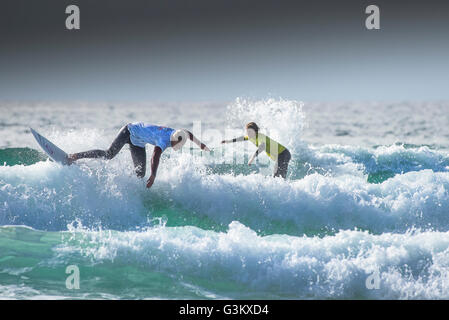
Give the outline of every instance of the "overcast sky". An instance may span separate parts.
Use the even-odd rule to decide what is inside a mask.
[[[321,101],[350,100],[430,100],[449,99],[449,1],[397,1],[275,0],[129,0],[86,0],[78,1],[52,0],[2,0],[0,15],[0,100],[185,101],[227,101],[239,96],[256,98],[279,97],[290,99]],[[70,4],[77,4],[81,12],[81,30],[67,30],[65,26],[65,8]],[[365,7],[373,3],[380,7],[380,30],[366,30],[365,25]]]

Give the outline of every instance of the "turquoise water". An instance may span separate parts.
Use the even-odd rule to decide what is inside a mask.
[[[268,128],[272,120],[283,124],[269,134],[288,146],[293,155],[287,180],[271,178],[272,164],[263,158],[252,168],[238,160],[248,158],[246,145],[219,147],[216,136],[205,142],[216,148],[211,155],[186,147],[182,153],[164,152],[156,182],[152,189],[146,190],[145,181],[135,178],[127,147],[112,161],[84,160],[70,167],[61,166],[48,160],[33,141],[23,143],[31,134],[25,130],[0,150],[0,297],[19,299],[48,298],[126,299],[215,299],[220,298],[243,299],[449,299],[449,152],[446,145],[426,131],[427,139],[419,131],[409,139],[393,143],[363,143],[350,136],[347,144],[341,142],[341,123],[328,125],[330,144],[321,143],[322,136],[308,142],[305,123],[308,116],[301,104],[293,101],[271,100],[248,102],[238,100],[225,109],[227,115],[222,128],[251,119]],[[40,128],[42,133],[69,152],[107,146],[120,126],[109,132],[93,128],[79,117],[80,129]],[[80,270],[80,289],[68,289],[66,267],[75,265]],[[366,279],[376,271],[379,278],[379,288],[368,289]],[[364,125],[369,129],[369,120],[362,124],[358,118],[355,124],[345,124],[349,130]],[[380,136],[394,129],[386,124],[378,129]],[[108,114],[116,119],[124,114]],[[204,136],[210,127],[206,120]],[[143,116],[144,108],[136,115]],[[65,117],[63,112],[54,117]]]

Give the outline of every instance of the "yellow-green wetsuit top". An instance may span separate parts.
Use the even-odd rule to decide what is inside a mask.
[[[265,151],[270,158],[275,161],[277,161],[278,155],[282,153],[286,148],[282,145],[276,141],[265,135],[260,133],[258,133],[256,138],[249,138],[248,136],[244,136],[244,140],[248,140],[255,144],[258,147],[261,143],[265,143]]]

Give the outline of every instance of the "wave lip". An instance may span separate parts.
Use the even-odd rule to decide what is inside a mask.
[[[0,225],[24,225],[42,230],[65,230],[68,224],[79,218],[86,224],[93,226],[98,225],[115,229],[131,228],[139,225],[146,220],[145,209],[139,196],[139,192],[143,192],[143,181],[136,180],[130,167],[121,161],[108,163],[93,163],[89,166],[84,165],[63,167],[49,161],[44,161],[29,166],[19,165],[11,167],[4,166],[0,168]]]
[[[285,233],[297,235],[326,233],[343,229],[361,228],[375,233],[390,232],[403,232],[413,227],[445,231],[449,228],[449,218],[446,213],[449,206],[449,173],[426,170],[398,175],[379,184],[368,183],[365,179],[351,175],[325,176],[318,174],[311,174],[300,180],[286,181],[279,179],[268,179],[262,175],[214,175],[204,177],[189,170],[175,178],[172,171],[159,178],[170,187],[171,197],[178,206],[208,217],[223,224],[227,224],[236,219],[255,230],[270,233]],[[195,189],[189,189],[188,185],[195,185]]]
[[[206,231],[195,227],[157,228],[149,229],[144,232],[122,232],[110,234],[78,230],[84,234],[83,242],[66,243],[56,251],[67,256],[78,253],[98,264],[113,260],[115,264],[130,263],[149,270],[156,269],[166,274],[179,275],[185,280],[204,284],[203,289],[209,292],[221,290],[219,294],[235,298],[248,298],[260,296],[275,298],[306,299],[340,298],[349,299],[443,299],[449,297],[449,269],[447,263],[449,259],[449,233],[412,231],[402,234],[385,233],[381,235],[374,235],[360,231],[340,231],[336,235],[323,237],[296,237],[284,235],[258,236],[254,231],[234,220],[230,225],[227,232]],[[366,285],[368,277],[374,274],[378,277],[379,285],[374,289]]]
[[[375,148],[366,148],[349,146],[331,145],[327,145],[313,149],[320,154],[334,155],[342,155],[347,158],[343,162],[350,162],[362,165],[363,172],[368,176],[366,181],[377,183],[382,182],[398,174],[403,174],[409,172],[430,169],[436,172],[447,172],[449,169],[449,153],[444,151],[432,150],[428,146],[408,147],[402,144],[397,144],[389,146],[379,146]]]
[[[82,299],[153,298],[168,297],[257,299],[449,299],[449,232],[411,230],[402,234],[386,233],[376,235],[363,231],[350,230],[340,231],[334,235],[321,237],[301,237],[282,235],[261,236],[237,221],[233,221],[226,232],[218,232],[190,226],[178,227],[154,227],[139,231],[90,230],[79,226],[70,228],[68,232],[45,232],[17,227],[0,227],[0,240],[10,239],[11,247],[6,246],[0,254],[0,296],[7,299],[68,298],[64,283],[66,275],[64,271],[67,265],[75,264],[82,269],[82,290],[78,293],[73,293],[73,297]],[[136,285],[131,291],[123,291],[123,282]],[[25,260],[7,253],[15,251],[28,256]],[[374,275],[376,280],[374,287],[369,281]]]
[[[261,174],[237,175],[208,173],[204,163],[196,163],[186,154],[165,159],[158,173],[157,184],[149,191],[144,186],[145,181],[135,179],[128,153],[113,161],[94,161],[70,167],[62,167],[48,161],[26,166],[0,167],[0,224],[24,225],[43,230],[65,230],[67,225],[77,219],[85,225],[124,230],[131,230],[148,224],[151,219],[169,214],[169,222],[175,220],[182,224],[182,216],[191,217],[183,224],[196,224],[206,219],[212,222],[212,227],[226,226],[236,219],[263,234],[284,233],[295,235],[327,234],[343,229],[361,228],[375,233],[390,232],[403,232],[413,227],[443,231],[449,229],[449,218],[446,213],[449,206],[449,172],[435,172],[429,169],[399,174],[379,184],[368,183],[364,177],[341,173],[335,176],[310,174],[300,180],[286,180],[269,178]]]

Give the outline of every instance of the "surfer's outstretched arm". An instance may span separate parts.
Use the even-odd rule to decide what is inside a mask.
[[[152,186],[155,180],[157,171],[159,164],[160,158],[162,153],[162,149],[160,147],[156,146],[155,145],[154,149],[151,162],[151,174],[148,180],[147,179],[147,183],[146,187],[149,188]]]
[[[248,165],[251,165],[254,160],[260,153],[260,152],[264,151],[266,147],[265,143],[261,143],[256,151],[253,155],[248,162]]]
[[[243,141],[248,140],[246,136],[240,136],[242,137],[238,137],[230,140],[224,140],[221,142],[222,144],[229,143],[239,142]]]
[[[209,151],[211,150],[205,145],[205,144],[200,141],[189,131],[184,129],[185,132],[189,135],[189,139],[199,146],[202,150]]]

